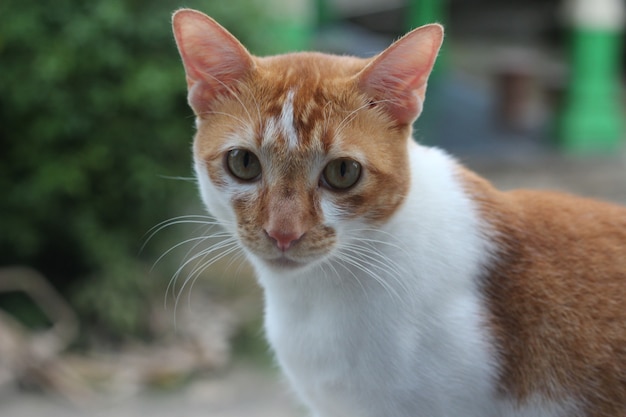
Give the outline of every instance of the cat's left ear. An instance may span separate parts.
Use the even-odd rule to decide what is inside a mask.
[[[370,97],[373,103],[380,104],[400,124],[410,124],[421,114],[428,78],[431,72],[443,40],[443,27],[438,24],[429,24],[416,29],[410,32],[373,59],[364,69],[359,76],[359,88]]]

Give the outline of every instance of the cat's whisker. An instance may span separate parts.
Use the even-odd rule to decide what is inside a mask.
[[[239,276],[241,272],[241,268],[243,267],[245,259],[245,254],[242,249],[241,251],[237,253],[234,255],[226,266],[225,269],[226,270],[230,269],[237,260],[239,264],[234,274],[234,276]]]
[[[183,265],[181,265],[173,276],[173,277],[177,279],[181,273],[190,263],[195,261],[200,258],[205,257],[230,245],[236,243],[236,239],[230,236],[224,235],[218,236],[208,236],[205,241],[210,239],[217,238],[222,238],[220,240],[201,250],[197,253],[187,259],[184,259]],[[187,256],[192,252],[190,251]]]
[[[240,88],[242,87],[246,89],[248,93],[248,97],[250,97],[253,101],[255,105],[257,112],[258,120],[262,122],[263,119],[260,106],[256,96],[252,90],[251,87],[245,84],[240,84]]]
[[[370,267],[365,269],[372,277],[382,284],[382,280],[388,286],[394,288],[398,287],[404,293],[410,292],[402,277],[407,274],[396,264],[390,261],[389,258],[379,252],[375,247],[371,247],[369,251],[364,250],[363,246],[347,244],[343,246],[344,253],[349,252],[355,261],[359,261],[364,264]],[[385,276],[391,278],[396,285],[386,281],[375,271],[378,271]],[[398,295],[395,289],[393,294]],[[402,300],[406,297],[400,297]]]
[[[249,125],[246,121],[238,117],[231,113],[222,112],[218,111],[210,110],[209,110],[202,112],[201,115],[208,115],[212,114],[217,115],[221,115],[229,117],[238,122],[242,128],[247,128]]]
[[[369,300],[369,294],[358,275],[356,274],[349,268],[345,264],[340,262],[335,262],[342,266],[354,279],[362,290],[365,295],[367,300]],[[328,260],[321,264],[323,265],[327,265],[331,268],[333,272],[335,277],[340,278],[338,277],[342,277],[333,264],[332,260]]]
[[[199,241],[192,249],[204,241],[212,237],[200,236],[198,237],[190,238],[173,245],[157,258],[157,259],[153,264],[150,270],[151,273],[157,265],[170,253],[176,249],[187,244],[195,241]]]
[[[239,96],[237,91],[216,77],[208,73],[204,72],[203,71],[203,75],[213,80],[219,84],[229,92],[239,103],[246,114],[250,122],[249,125],[252,125],[254,120],[251,115],[248,109]]]
[[[192,242],[196,242],[186,254],[183,259],[186,260],[191,252],[200,245],[208,240],[228,236],[225,232],[218,232],[211,234],[206,233],[212,228],[220,225],[213,216],[203,215],[181,215],[163,221],[154,226],[147,231],[144,236],[144,242],[140,248],[140,252],[144,250],[148,243],[160,232],[169,227],[177,225],[187,225],[192,224],[200,225],[200,230],[203,226],[206,230],[202,232],[200,236],[193,237],[173,245],[162,253],[153,263],[150,270],[151,271],[168,255],[176,249]],[[174,281],[176,276],[176,272],[168,284],[165,295],[165,306],[167,306],[167,297]],[[184,261],[182,268],[190,261]]]
[[[170,284],[174,281],[176,281],[181,273],[188,265],[206,252],[211,250],[222,242],[231,236],[224,232],[217,232],[212,234],[199,236],[196,243],[190,248],[182,259],[182,263],[172,275],[170,280]],[[205,242],[215,240],[219,238],[219,241],[210,245],[206,248],[199,251],[192,256],[190,256],[199,246]],[[189,239],[189,242],[195,241],[195,239]],[[167,297],[167,291],[166,293],[166,299]]]
[[[232,255],[230,260],[224,268],[224,272],[230,270],[237,261],[238,263],[237,268],[234,273],[229,276],[237,278],[241,272],[241,268],[245,265],[246,261],[245,254],[238,245],[235,247],[228,249],[228,253],[225,253],[224,256]],[[202,266],[193,279],[187,289],[187,304],[191,314],[193,317],[192,302],[191,297],[195,283],[206,270],[212,266],[212,262],[208,262],[207,265]],[[175,308],[174,316],[177,314],[177,308]],[[179,294],[179,298],[182,294],[183,288]]]
[[[322,110],[323,112],[323,128],[322,130],[323,134],[324,134],[329,131],[329,126],[330,120],[329,115],[327,111],[332,103],[331,101],[327,101]]]
[[[238,244],[231,247],[205,263],[198,267],[196,271],[187,278],[186,281],[181,288],[181,293],[184,288],[188,285],[187,294],[188,292],[188,303],[190,303],[190,299],[193,288],[198,279],[202,276],[202,274],[216,262],[229,256],[235,253],[241,249]]]
[[[218,232],[210,235],[204,236],[203,235],[204,239],[200,240],[194,245],[189,249],[183,258],[183,262],[188,259],[191,253],[200,245],[208,240],[214,240],[219,239],[218,243],[228,239],[232,237],[229,233],[225,232]],[[209,247],[212,247],[216,244],[213,244]]]
[[[343,261],[355,267],[369,276],[382,286],[389,295],[396,298],[401,301],[400,295],[392,285],[375,272],[376,269],[381,270],[380,266],[375,264],[364,258],[362,253],[351,248],[343,247],[338,256]],[[368,265],[371,268],[367,268]]]
[[[383,100],[372,101],[367,103],[351,111],[339,124],[335,130],[336,136],[339,136],[344,128],[355,118],[358,112],[364,109],[369,107],[374,104],[378,104],[391,101],[387,99]]]
[[[197,241],[187,252],[183,258],[183,260],[187,259],[190,253],[201,244],[207,240],[225,238],[230,237],[229,233],[222,231],[207,235],[208,230],[209,230],[216,225],[210,224],[206,225],[207,230],[199,236],[192,238],[187,239],[174,245],[165,251],[153,264],[150,271],[152,271],[160,261],[173,251],[178,248],[192,242]]]
[[[368,242],[364,242],[370,250],[366,251],[361,245],[348,243],[344,244],[344,247],[351,250],[355,253],[359,255],[367,258],[377,262],[382,269],[385,270],[389,269],[400,277],[405,271],[400,270],[396,263],[391,261],[388,257],[379,250],[378,247]],[[375,254],[378,258],[374,258]]]
[[[348,264],[349,265],[354,267],[372,278],[376,282],[389,294],[389,296],[400,301],[402,301],[399,293],[388,283],[378,275],[371,270],[367,268],[363,265],[362,260],[349,254],[343,253],[341,256],[342,261],[346,263],[347,265],[343,265],[346,269],[356,276],[356,274],[348,268]]]
[[[179,181],[188,182],[192,182],[196,184],[197,184],[197,178],[195,177],[189,177],[175,176],[159,175],[158,177],[162,179]]]
[[[239,244],[233,240],[227,242],[218,248],[213,247],[208,251],[202,252],[200,264],[194,268],[184,281],[179,290],[174,303],[174,319],[176,322],[176,314],[181,297],[187,287],[188,287],[188,302],[194,284],[204,271],[216,262],[223,258],[240,249]],[[224,250],[210,259],[205,261],[204,259],[216,250]]]
[[[356,110],[352,112],[342,120],[335,130],[335,135],[336,137],[340,137],[341,133],[342,133],[344,128],[356,117],[356,114],[358,110]]]
[[[363,242],[368,242],[377,245],[383,245],[389,247],[393,249],[397,249],[410,258],[412,255],[411,251],[406,246],[401,239],[400,239],[395,235],[384,230],[371,228],[361,228],[352,230],[352,233],[356,235],[358,232],[358,237],[354,237]],[[380,239],[376,239],[372,237],[367,237],[363,236],[363,233],[368,233],[366,234],[373,235],[377,234],[382,235]],[[391,242],[390,240],[394,240],[396,243]]]
[[[163,230],[174,225],[185,224],[215,225],[220,225],[221,223],[217,222],[214,217],[203,215],[182,215],[165,220],[152,227],[145,233],[143,238],[144,242],[141,247],[139,252],[141,253],[154,236]]]
[[[232,237],[220,241],[200,251],[187,259],[184,259],[181,265],[177,270],[172,276],[166,290],[165,299],[165,308],[167,308],[167,298],[171,288],[173,296],[176,298],[175,293],[176,293],[175,284],[183,270],[191,263],[197,260],[197,259],[205,257],[216,251],[220,250],[228,244],[232,244],[237,241]],[[214,238],[216,236],[207,236],[201,243],[207,240]],[[199,245],[197,243],[192,250]],[[186,255],[188,256],[190,252]]]
[[[396,250],[401,252],[405,255],[410,257],[411,255],[407,249],[400,245],[384,240],[368,238],[362,237],[358,237],[359,241],[368,245],[373,248],[377,248],[380,246],[385,246]]]
[[[408,291],[401,278],[402,274],[395,265],[376,258],[360,250],[350,249],[350,251],[354,254],[354,258],[372,269],[367,269],[373,274],[375,274],[377,279],[382,279],[382,275],[392,280],[403,292]],[[392,282],[385,280],[386,284],[392,285]]]

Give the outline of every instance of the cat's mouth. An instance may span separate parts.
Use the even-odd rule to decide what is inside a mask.
[[[288,269],[296,269],[305,266],[305,263],[293,260],[289,258],[284,255],[280,256],[281,257],[270,259],[266,259],[266,262],[273,267],[277,268]]]

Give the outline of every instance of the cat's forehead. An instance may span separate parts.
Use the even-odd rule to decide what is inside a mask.
[[[349,107],[349,101],[354,98],[350,92],[357,92],[354,88],[356,76],[365,66],[366,61],[358,58],[337,56],[319,53],[295,53],[258,59],[256,75],[253,80],[257,98],[263,104],[265,113],[277,116],[284,114],[285,105],[292,109],[297,120],[307,124],[313,113],[321,107],[325,107],[329,110]]]
[[[253,85],[255,105],[260,109],[256,138],[259,147],[283,147],[288,150],[309,151],[327,153],[336,141],[330,141],[340,121],[361,105],[358,94],[350,94],[349,84],[354,83],[354,77],[363,66],[363,60],[312,53],[302,53],[266,58],[259,62],[258,72]]]
[[[326,81],[331,81],[340,78],[349,78],[355,76],[365,67],[369,60],[350,56],[343,56],[312,52],[299,52],[295,53],[264,57],[256,57],[256,68],[262,74],[273,78],[280,77],[274,81],[280,81],[286,85],[291,85],[295,83],[301,83],[312,82],[321,85]]]
[[[268,102],[259,125],[260,131],[257,136],[260,147],[274,148],[279,147],[289,151],[302,151],[308,149],[312,151],[327,151],[330,144],[328,136],[333,112],[332,105],[324,103],[332,103],[332,99],[323,97],[323,94],[311,94],[300,86],[294,84],[289,89],[274,97]]]

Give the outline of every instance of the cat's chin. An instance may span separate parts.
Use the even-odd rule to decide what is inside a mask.
[[[306,267],[308,263],[293,260],[285,256],[279,256],[281,257],[270,259],[264,259],[264,262],[271,267],[276,269],[289,270],[294,270]]]

